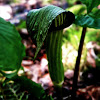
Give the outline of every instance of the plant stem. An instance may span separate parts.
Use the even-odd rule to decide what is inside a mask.
[[[46,50],[48,62],[48,67],[51,79],[54,85],[55,89],[57,93],[57,97],[58,99],[56,100],[63,100],[62,97],[62,85],[64,81],[64,70],[62,62],[62,47],[61,49],[62,43],[62,39],[63,33],[62,35],[63,30],[60,30],[51,32],[47,35],[46,42]]]
[[[78,78],[79,72],[79,67],[82,53],[83,46],[86,32],[86,28],[84,27],[82,31],[81,39],[80,42],[78,50],[78,54],[75,66],[74,75],[73,81],[72,92],[72,98],[76,99],[75,98],[77,89]]]
[[[63,100],[62,89],[62,85],[60,86],[55,86],[55,88],[57,95],[57,100]]]

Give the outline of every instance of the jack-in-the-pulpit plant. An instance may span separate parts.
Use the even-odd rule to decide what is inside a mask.
[[[30,11],[27,16],[27,27],[28,31],[32,38],[32,39],[36,40],[37,44],[37,49],[35,55],[35,59],[44,41],[45,40],[46,52],[47,53],[48,65],[50,76],[55,87],[61,88],[64,81],[64,70],[62,62],[62,51],[61,47],[62,45],[62,41],[63,29],[66,27],[70,26],[73,22],[75,18],[73,13],[69,12],[67,12],[61,8],[51,5],[39,9],[35,9]]]

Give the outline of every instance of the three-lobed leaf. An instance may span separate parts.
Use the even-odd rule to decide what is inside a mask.
[[[79,0],[87,6],[87,13],[90,13],[94,7],[96,7],[100,4],[100,0]]]
[[[94,8],[95,7],[99,5],[100,3],[100,1],[96,0],[81,0],[85,5],[86,3],[87,9],[88,14],[84,15],[79,15],[78,13],[75,17],[75,23],[74,21],[75,24],[83,27],[87,27],[91,28],[100,29],[100,9]]]
[[[21,67],[21,62],[25,54],[25,49],[22,43],[21,42],[21,38],[19,34],[15,28],[14,25],[13,25],[9,22],[6,21],[1,18],[0,19],[0,70],[6,71],[10,71],[17,70]]]

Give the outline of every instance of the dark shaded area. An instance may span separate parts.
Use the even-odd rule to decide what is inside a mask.
[[[49,30],[50,31],[56,30],[60,30],[65,28],[69,26],[74,22],[75,18],[74,14],[68,11],[69,12],[64,12],[64,16],[62,17],[65,17],[64,23],[62,25],[55,27],[55,23],[54,25],[55,21],[54,19]],[[59,14],[59,16],[60,16],[60,15]]]

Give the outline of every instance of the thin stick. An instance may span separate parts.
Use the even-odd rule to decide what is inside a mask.
[[[82,53],[83,46],[86,32],[86,28],[83,28],[80,42],[78,52],[78,56],[76,62],[74,73],[73,83],[72,90],[72,98],[75,98],[77,89],[78,78],[79,72],[79,67]]]

